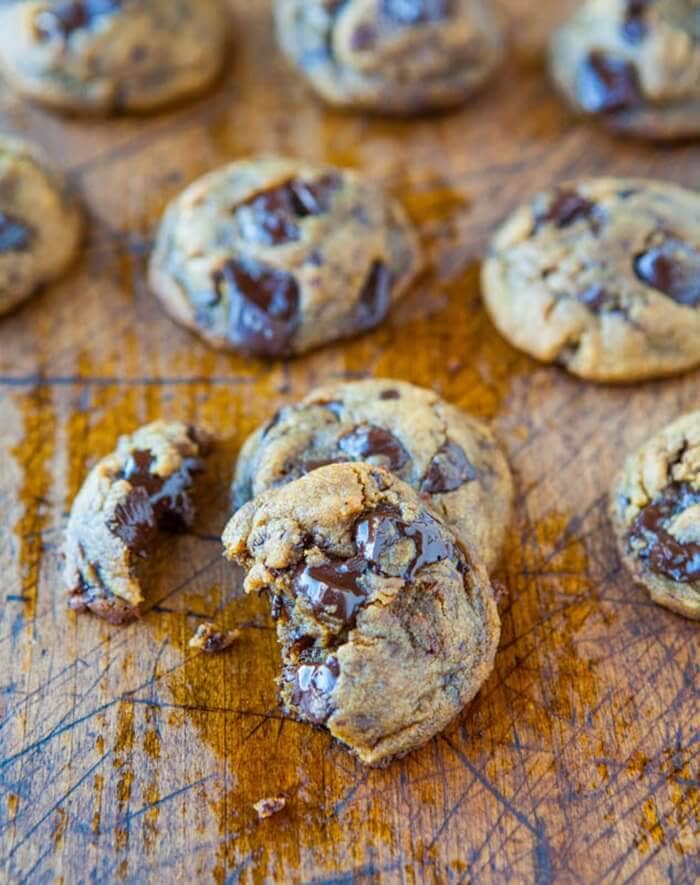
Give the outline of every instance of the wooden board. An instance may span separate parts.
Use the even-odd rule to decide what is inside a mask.
[[[514,51],[494,86],[463,111],[413,122],[387,122],[323,110],[277,57],[266,3],[237,1],[236,52],[224,83],[202,101],[153,118],[100,121],[63,120],[1,94],[0,128],[37,139],[70,172],[89,209],[92,224],[85,254],[69,277],[0,323],[0,565],[3,574],[0,619],[0,877],[13,882],[327,881],[446,882],[690,882],[694,879],[698,807],[697,626],[652,605],[620,569],[606,515],[606,490],[626,450],[699,401],[698,374],[625,388],[591,387],[517,353],[497,336],[480,305],[476,269],[494,224],[535,190],[569,177],[593,173],[664,176],[687,185],[700,185],[700,145],[659,148],[618,140],[568,116],[543,74],[542,47],[548,30],[572,3],[509,1]],[[385,771],[366,771],[324,734],[280,716],[273,681],[279,659],[265,601],[241,597],[241,576],[222,562],[218,537],[227,513],[227,488],[238,446],[246,434],[275,409],[322,381],[367,375],[400,377],[438,390],[453,402],[493,422],[510,454],[519,489],[516,516],[501,573],[503,636],[495,671],[472,706],[440,738]],[[382,330],[286,364],[265,364],[214,353],[166,319],[145,286],[145,259],[161,210],[183,185],[213,166],[256,150],[285,152],[354,166],[382,180],[409,208],[430,254],[431,269]],[[119,435],[156,416],[209,421],[224,436],[210,479],[210,499],[192,537],[166,543],[155,561],[149,592],[153,607],[138,625],[121,630],[66,611],[60,576],[60,543],[71,501],[92,463],[113,448]],[[220,657],[198,657],[186,645],[199,622],[209,618],[244,628],[241,643]],[[287,811],[259,824],[251,803],[284,792]]]

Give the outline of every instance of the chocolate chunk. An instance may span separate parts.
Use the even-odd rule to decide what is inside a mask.
[[[338,661],[334,655],[329,655],[323,663],[300,665],[294,673],[291,699],[294,706],[299,708],[305,717],[311,722],[317,724],[324,724],[333,711],[332,693],[335,688],[340,672]]]
[[[377,33],[375,28],[369,23],[361,23],[355,30],[352,35],[350,42],[350,46],[353,51],[359,52],[371,50],[375,47],[377,38]]]
[[[298,570],[294,580],[295,592],[307,599],[318,616],[340,622],[346,626],[354,625],[357,609],[365,602],[366,593],[357,581],[367,570],[367,561],[359,557],[347,560],[332,558],[327,563],[317,566],[304,565]]]
[[[404,25],[415,25],[445,20],[450,14],[453,7],[453,0],[381,0],[380,11],[383,16],[393,22]]]
[[[680,583],[688,583],[700,580],[700,544],[695,542],[681,543],[668,530],[671,520],[683,511],[700,504],[700,492],[685,483],[672,483],[661,496],[649,504],[639,513],[628,534],[629,541],[645,545],[637,552],[639,556],[648,562],[649,568],[654,572]]]
[[[149,495],[146,489],[142,487],[134,487],[129,493],[125,501],[115,508],[114,516],[109,524],[109,528],[112,533],[121,539],[132,552],[140,556],[145,556],[155,538],[158,529],[156,517]]]
[[[597,205],[574,190],[563,189],[558,192],[549,206],[535,213],[536,229],[545,223],[554,223],[559,230],[568,227],[580,220],[588,220],[594,217],[597,211]]]
[[[388,470],[399,471],[410,459],[409,454],[397,438],[387,430],[374,426],[360,426],[339,439],[338,444],[341,450],[353,460],[366,460],[371,457],[381,457],[386,459]]]
[[[299,288],[292,275],[251,260],[239,261],[230,259],[213,275],[214,287],[219,290],[226,285],[230,301],[228,329],[228,337],[235,346],[246,352],[263,356],[282,356],[289,353],[292,338],[298,323]]]
[[[636,257],[634,267],[637,277],[646,284],[662,292],[679,304],[696,307],[700,304],[700,252],[692,246],[670,236],[665,242]]]
[[[400,399],[401,395],[399,391],[393,388],[389,388],[382,391],[379,396],[380,400],[396,400]]]
[[[477,476],[476,470],[467,457],[462,447],[453,441],[448,440],[434,457],[428,469],[421,486],[421,491],[428,494],[439,494],[454,491],[466,483],[475,480]]]
[[[587,307],[594,313],[599,314],[609,305],[611,301],[609,293],[603,286],[597,285],[593,285],[577,295],[576,299]]]
[[[646,20],[646,14],[650,4],[650,0],[627,0],[624,19],[622,26],[622,32],[626,40],[631,43],[636,44],[641,43],[648,33],[648,28]]]
[[[601,113],[621,111],[636,107],[642,102],[642,96],[638,72],[634,64],[623,59],[614,57],[599,51],[592,51],[585,59],[578,70],[577,83],[577,94],[580,104],[588,113]]]
[[[34,229],[25,224],[15,217],[6,213],[0,211],[0,254],[8,252],[24,251],[28,249],[34,239],[35,233]]]
[[[385,319],[391,305],[391,290],[392,284],[391,273],[382,262],[374,262],[361,292],[356,312],[354,326],[359,331],[364,331],[374,328]]]
[[[329,210],[333,193],[341,186],[341,180],[339,174],[331,173],[314,182],[307,182],[300,179],[294,179],[266,192],[255,194],[236,208],[236,215],[243,236],[247,241],[275,246],[300,240],[301,232],[296,221],[311,216],[318,216]]]
[[[201,462],[195,458],[186,459],[179,471],[164,479],[150,470],[155,459],[150,451],[134,450],[123,472],[123,477],[136,489],[142,490],[148,497],[158,530],[170,532],[181,532],[187,529],[192,517],[192,506],[186,491],[192,485],[193,475],[201,469]]]
[[[98,18],[112,14],[119,10],[122,4],[121,0],[75,0],[75,2],[63,2],[37,14],[34,23],[37,34],[44,39],[50,39],[56,36],[67,39],[77,30],[91,27]]]

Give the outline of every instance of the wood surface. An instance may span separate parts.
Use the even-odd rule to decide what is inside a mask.
[[[322,109],[275,51],[267,2],[234,2],[236,47],[225,79],[203,100],[151,118],[84,121],[45,113],[0,91],[0,129],[34,138],[68,171],[84,198],[91,221],[85,252],[67,278],[0,322],[0,715],[0,880],[15,882],[588,882],[692,882],[697,875],[698,771],[697,626],[653,605],[621,570],[606,513],[606,491],[625,451],[699,401],[697,373],[662,382],[615,388],[587,385],[521,355],[498,337],[479,302],[478,263],[494,226],[516,204],[550,183],[585,174],[657,175],[687,185],[700,185],[700,144],[660,147],[616,139],[568,114],[547,82],[541,56],[547,33],[572,3],[507,2],[513,49],[494,85],[463,111],[419,120],[390,122]],[[471,707],[439,738],[386,770],[366,770],[324,733],[281,717],[273,682],[279,658],[265,601],[241,596],[241,575],[223,562],[218,537],[227,515],[229,479],[240,442],[259,422],[321,381],[366,376],[397,376],[435,389],[467,410],[492,421],[509,452],[519,491],[513,527],[501,571],[503,636],[494,672]],[[267,364],[215,353],[167,320],[146,287],[146,259],[160,212],[186,183],[218,164],[260,149],[355,166],[382,181],[409,207],[430,256],[430,269],[385,326],[371,335],[286,363]],[[222,436],[194,535],[165,543],[155,558],[148,591],[151,608],[139,624],[121,629],[66,611],[59,551],[70,504],[92,463],[113,448],[119,435],[159,416],[209,422]],[[192,652],[186,642],[205,618],[244,630],[238,644],[218,657]],[[281,793],[288,798],[286,811],[259,823],[252,803]]]

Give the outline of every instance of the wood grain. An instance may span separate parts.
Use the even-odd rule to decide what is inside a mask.
[[[697,874],[698,772],[697,627],[653,605],[620,569],[606,515],[606,490],[624,452],[684,410],[698,407],[698,374],[626,388],[589,387],[517,353],[498,337],[479,303],[477,265],[493,226],[535,189],[581,174],[655,175],[700,186],[700,146],[694,144],[662,149],[613,138],[569,116],[549,87],[540,58],[547,32],[572,3],[508,1],[514,49],[494,85],[463,111],[412,122],[391,122],[323,110],[284,66],[274,48],[267,2],[233,2],[237,40],[228,75],[213,94],[196,103],[153,118],[83,121],[50,116],[0,91],[0,128],[37,139],[70,173],[92,216],[83,258],[67,278],[0,323],[0,562],[3,572],[0,635],[0,877],[11,882],[327,881],[446,882],[692,882]],[[279,657],[264,601],[241,597],[241,576],[222,562],[218,536],[227,515],[227,487],[240,441],[258,422],[320,381],[365,375],[399,377],[434,388],[459,405],[493,422],[511,457],[519,488],[517,511],[502,570],[504,631],[495,671],[473,705],[438,739],[385,771],[366,771],[325,734],[281,717],[273,683]],[[432,267],[385,327],[370,335],[285,364],[265,364],[214,353],[165,318],[145,286],[144,265],[159,213],[182,186],[216,164],[256,150],[285,152],[355,166],[383,181],[407,206],[421,231]],[[222,435],[195,534],[164,545],[153,564],[149,612],[137,626],[119,629],[67,612],[60,577],[60,545],[70,503],[91,465],[136,425],[161,415],[211,423]],[[219,657],[195,653],[186,642],[205,618],[244,630],[240,642]],[[259,823],[252,803],[282,793],[289,799],[285,812]]]

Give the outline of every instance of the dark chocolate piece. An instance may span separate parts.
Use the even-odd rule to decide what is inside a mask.
[[[360,557],[352,559],[346,560],[334,558],[319,566],[305,565],[298,570],[294,580],[294,588],[297,594],[307,599],[318,616],[341,622],[344,626],[353,626],[356,612],[366,599],[366,593],[357,581],[367,570],[367,562]]]
[[[381,0],[380,13],[391,22],[403,25],[417,25],[445,20],[451,13],[454,5],[453,0]]]
[[[11,215],[0,211],[0,254],[8,252],[26,251],[30,246],[35,236],[35,232],[33,228]]]
[[[680,304],[695,307],[700,306],[700,251],[692,246],[670,236],[665,242],[650,249],[635,259],[634,267],[637,277],[648,285],[660,291]]]
[[[622,32],[625,38],[629,43],[638,44],[644,40],[648,33],[648,27],[646,19],[646,14],[649,7],[651,5],[650,0],[627,0],[624,20],[622,26]]]
[[[562,189],[557,194],[549,206],[541,211],[536,212],[535,218],[537,230],[545,223],[554,223],[558,229],[565,229],[580,220],[588,220],[594,217],[597,211],[597,205],[574,190]]]
[[[475,480],[477,476],[476,470],[467,457],[462,447],[453,441],[448,440],[434,457],[431,463],[421,486],[421,491],[430,494],[440,494],[454,491],[466,483]]]
[[[379,325],[385,318],[391,306],[391,290],[392,286],[391,273],[382,262],[374,262],[362,290],[357,307],[354,324],[355,328],[359,331],[367,331]]]
[[[74,0],[74,2],[63,2],[37,14],[34,24],[37,34],[44,39],[50,39],[57,36],[67,40],[76,31],[92,26],[98,18],[113,14],[121,8],[121,0]]]
[[[584,109],[590,113],[604,113],[628,110],[641,104],[642,98],[638,72],[634,64],[623,59],[614,57],[600,51],[592,51],[584,60],[579,68],[577,78],[577,91],[578,99]]]
[[[299,708],[307,720],[315,724],[322,724],[326,722],[333,710],[332,693],[335,688],[340,672],[337,658],[333,655],[329,655],[323,663],[299,665],[293,673],[293,684],[291,699],[294,706]]]
[[[386,459],[388,469],[398,472],[410,459],[409,454],[397,438],[387,430],[379,427],[364,425],[356,428],[339,439],[338,444],[341,450],[352,459],[362,461],[374,456],[381,456]]]

